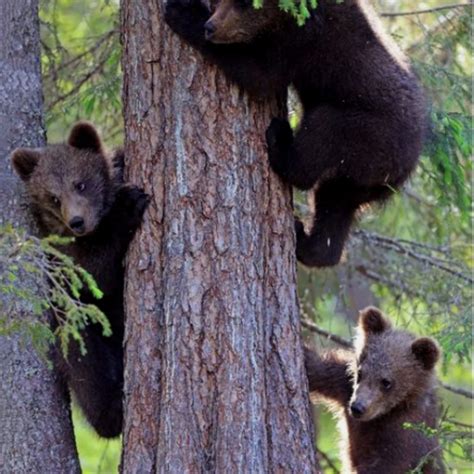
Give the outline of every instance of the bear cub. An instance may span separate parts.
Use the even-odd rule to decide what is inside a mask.
[[[414,169],[421,152],[425,129],[426,111],[423,91],[402,53],[383,30],[378,18],[365,0],[320,0],[303,26],[298,26],[294,18],[279,8],[279,0],[264,0],[262,8],[254,9],[251,0],[217,0],[211,12],[200,0],[167,0],[165,19],[173,31],[219,66],[229,78],[255,97],[273,96],[286,91],[290,84],[294,85],[303,106],[304,114],[298,130],[294,136],[287,120],[273,119],[267,131],[267,141],[270,166],[284,181],[302,190],[313,190],[310,201],[316,204],[311,227],[307,234],[301,221],[295,220],[297,239],[297,257],[304,265],[320,267],[336,265],[340,260],[352,224],[359,210],[369,203],[384,201],[398,189]]]
[[[341,451],[345,472],[397,474],[405,473],[423,464],[422,473],[443,473],[440,448],[436,437],[429,437],[416,429],[404,427],[404,423],[423,424],[431,428],[437,428],[437,407],[435,366],[440,356],[440,351],[436,342],[428,337],[417,337],[403,330],[395,329],[378,309],[370,307],[360,313],[354,351],[329,351],[321,355],[305,347],[305,362],[310,392],[317,398],[321,398],[331,407],[338,417],[341,436]]]
[[[123,349],[124,315],[123,296],[124,274],[123,262],[129,243],[140,224],[149,199],[142,189],[123,182],[124,155],[119,149],[113,157],[107,153],[96,129],[89,122],[79,122],[72,128],[67,143],[50,145],[39,149],[19,148],[12,153],[13,168],[25,184],[32,211],[43,237],[52,234],[75,237],[74,241],[60,249],[92,275],[103,293],[101,300],[95,299],[89,291],[83,291],[80,302],[96,305],[109,319],[112,330],[111,337],[104,337],[99,325],[89,324],[82,332],[88,353],[82,355],[76,342],[71,342],[67,361],[60,357],[57,363],[59,371],[63,375],[86,418],[100,436],[108,438],[119,436],[122,428]]]

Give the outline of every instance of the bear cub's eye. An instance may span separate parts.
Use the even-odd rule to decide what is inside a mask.
[[[52,202],[55,206],[59,206],[60,204],[60,199],[58,197],[54,196],[51,197]]]
[[[361,368],[359,368],[356,376],[356,382],[359,383],[361,381],[363,373]]]
[[[80,182],[75,185],[75,186],[77,190],[77,191],[82,192],[85,190],[86,186],[84,182]]]
[[[381,380],[381,384],[383,389],[386,390],[390,390],[392,386],[392,383],[388,380],[384,378],[384,379]]]

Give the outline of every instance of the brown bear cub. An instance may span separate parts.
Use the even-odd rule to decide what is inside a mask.
[[[149,198],[140,188],[123,183],[123,155],[119,150],[113,158],[105,151],[97,131],[92,125],[86,122],[79,122],[73,128],[66,144],[51,145],[38,149],[16,149],[12,155],[13,168],[25,183],[33,213],[43,236],[53,234],[75,237],[75,241],[62,248],[76,263],[92,274],[104,295],[99,301],[86,291],[80,298],[83,303],[96,305],[109,319],[112,330],[112,337],[104,337],[99,325],[88,325],[83,331],[87,354],[81,355],[77,343],[71,343],[67,360],[60,359],[58,365],[85,416],[98,434],[104,437],[114,437],[120,435],[122,423],[123,351],[122,346],[124,326],[123,290],[124,278],[123,262],[127,248],[140,223]]]
[[[378,309],[370,307],[361,312],[354,351],[330,351],[321,356],[309,349],[305,349],[305,360],[310,392],[327,402],[339,417],[344,468],[345,472],[383,474],[403,474],[423,464],[422,473],[439,473],[444,472],[437,438],[427,436],[419,430],[404,427],[404,423],[423,424],[430,428],[437,428],[437,407],[435,366],[441,354],[436,341],[426,337],[417,338],[408,332],[394,328]]]
[[[273,96],[284,91],[293,83],[303,105],[304,115],[295,136],[286,120],[274,119],[266,132],[270,165],[283,180],[302,190],[314,189],[315,212],[310,232],[306,233],[301,222],[296,219],[297,257],[304,265],[317,267],[332,266],[339,262],[352,224],[359,209],[368,203],[384,201],[398,189],[414,169],[421,151],[426,123],[426,109],[423,91],[401,52],[383,31],[378,19],[365,0],[320,0],[303,26],[298,26],[293,17],[279,9],[278,0],[263,0],[262,8],[254,9],[251,0],[218,0],[211,12],[200,0],[168,0],[165,19],[172,30],[222,68],[229,78],[256,97]]]

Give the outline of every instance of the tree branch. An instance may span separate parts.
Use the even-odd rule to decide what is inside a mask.
[[[108,59],[109,58],[105,57],[91,70],[86,73],[74,86],[70,91],[66,93],[55,98],[55,99],[52,103],[48,104],[49,108],[51,109],[59,103],[63,101],[77,93],[84,84],[88,81],[95,75],[101,72],[104,66]]]
[[[471,6],[472,8],[472,3],[460,3],[456,4],[452,4],[435,7],[419,10],[400,12],[384,12],[380,14],[383,17],[395,17],[415,15],[433,13],[444,10],[448,10]]]
[[[356,265],[355,270],[368,279],[396,289],[403,293],[411,296],[416,297],[420,296],[420,292],[417,292],[407,285],[405,285],[399,281],[392,280],[383,276],[368,268],[364,265]]]
[[[332,461],[329,456],[318,448],[316,448],[318,453],[323,460],[327,463],[328,467],[332,469],[335,474],[339,474],[341,472],[340,471]]]
[[[309,330],[322,336],[346,348],[350,349],[354,348],[353,347],[352,343],[348,340],[339,336],[329,332],[321,328],[312,322],[307,319],[302,319],[301,322],[302,326]]]
[[[474,284],[474,279],[466,274],[458,271],[448,266],[450,262],[414,251],[412,247],[421,247],[416,243],[404,240],[399,240],[369,232],[361,230],[354,231],[354,236],[363,239],[365,239],[382,248],[393,251],[401,255],[405,255],[430,266],[434,267],[471,284]],[[452,262],[454,266],[456,262]]]
[[[472,391],[465,389],[453,386],[449,384],[442,382],[441,381],[441,386],[442,384],[443,388],[453,393],[472,399],[474,398],[474,394]]]
[[[353,347],[352,343],[348,340],[339,336],[329,332],[321,328],[312,322],[307,319],[302,318],[301,322],[302,326],[314,333],[316,333],[346,348],[350,349],[354,348]],[[467,398],[474,399],[474,394],[472,391],[462,388],[453,386],[447,383],[440,381],[440,385],[445,389],[453,393],[463,396]]]

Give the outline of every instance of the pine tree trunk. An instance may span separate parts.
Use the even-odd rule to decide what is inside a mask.
[[[65,403],[64,388],[56,378],[54,374],[30,347],[21,342],[19,337],[0,337],[0,472],[5,473],[35,472],[40,473],[72,473],[80,471],[74,441],[69,406]],[[36,147],[44,145],[43,111],[40,69],[40,50],[38,8],[38,0],[2,0],[0,12],[0,224],[11,223],[32,230],[32,224],[20,198],[22,188],[18,178],[14,177],[9,161],[9,153],[18,146]],[[28,318],[27,312],[16,317]]]
[[[163,2],[122,0],[124,92],[128,178],[154,196],[141,230],[131,247],[128,256],[125,396],[126,410],[122,472],[220,472],[314,472],[317,466],[313,446],[313,432],[302,356],[296,283],[293,223],[290,191],[268,169],[264,133],[272,115],[278,112],[277,102],[252,102],[224,79],[223,75],[173,35],[163,22]]]

